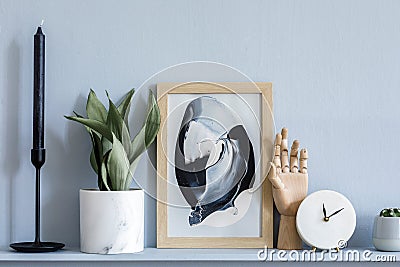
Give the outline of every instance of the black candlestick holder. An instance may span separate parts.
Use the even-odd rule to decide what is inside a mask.
[[[20,252],[36,253],[43,252],[53,252],[58,250],[64,247],[65,245],[61,243],[53,242],[42,242],[40,239],[40,171],[45,161],[45,148],[40,148],[36,149],[31,149],[31,163],[35,166],[36,170],[36,184],[35,207],[35,240],[32,242],[23,242],[10,244],[10,247]]]

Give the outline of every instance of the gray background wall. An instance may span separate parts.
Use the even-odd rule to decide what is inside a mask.
[[[33,233],[33,201],[34,187],[33,168],[30,162],[32,112],[32,67],[33,35],[39,22],[44,18],[47,44],[46,146],[48,157],[43,173],[43,238],[66,242],[68,246],[79,246],[79,227],[78,192],[80,188],[95,187],[95,177],[88,163],[90,142],[82,127],[66,121],[63,117],[74,109],[83,113],[85,101],[89,88],[94,88],[100,94],[107,88],[117,100],[132,87],[137,87],[154,73],[173,64],[196,60],[206,60],[220,62],[237,68],[256,81],[272,81],[274,85],[274,109],[277,129],[287,125],[291,137],[299,138],[301,143],[309,149],[310,192],[322,189],[333,189],[343,193],[352,201],[357,213],[357,229],[350,242],[351,246],[371,246],[371,230],[373,218],[382,207],[399,206],[398,154],[400,127],[398,100],[400,96],[400,1],[394,1],[206,1],[109,1],[77,0],[61,1],[39,0],[35,1],[1,0],[0,5],[0,204],[0,246],[7,246],[11,241],[31,240]],[[148,199],[146,240],[148,247],[155,244],[155,203]],[[143,117],[138,94],[136,116]]]

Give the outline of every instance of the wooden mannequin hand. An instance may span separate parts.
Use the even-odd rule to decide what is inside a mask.
[[[302,244],[297,232],[295,222],[295,217],[299,206],[302,201],[307,195],[308,183],[307,164],[308,154],[306,149],[300,150],[300,168],[298,164],[298,159],[299,141],[295,140],[292,145],[290,155],[290,162],[289,164],[288,145],[288,130],[284,127],[281,134],[277,134],[275,142],[275,152],[274,157],[268,176],[269,181],[273,184],[273,196],[275,204],[281,217],[278,240],[278,248],[283,249],[302,249]]]

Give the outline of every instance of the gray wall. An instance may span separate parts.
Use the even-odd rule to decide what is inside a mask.
[[[114,99],[118,99],[132,87],[137,87],[155,72],[177,63],[196,60],[206,60],[220,62],[237,68],[256,81],[272,81],[274,85],[274,109],[277,129],[287,125],[291,137],[297,137],[309,150],[310,192],[322,189],[333,189],[343,193],[352,201],[357,213],[357,229],[350,242],[350,246],[371,246],[371,230],[373,217],[383,207],[400,206],[399,199],[398,155],[400,127],[398,99],[400,95],[400,1],[394,1],[212,1],[108,1],[79,0],[60,1],[42,0],[31,1],[13,0],[0,0],[0,122],[0,246],[6,246],[12,241],[30,240],[33,234],[34,171],[30,161],[32,117],[32,51],[33,35],[38,24],[44,17],[47,46],[46,145],[48,156],[43,172],[43,238],[66,242],[68,246],[79,246],[78,189],[95,186],[95,176],[87,162],[91,144],[82,126],[65,121],[62,117],[74,109],[83,113],[85,101],[89,88],[94,88],[103,99],[102,91],[108,89]],[[148,199],[146,240],[148,247],[155,244],[155,203]],[[144,117],[139,108],[135,108],[138,117]]]

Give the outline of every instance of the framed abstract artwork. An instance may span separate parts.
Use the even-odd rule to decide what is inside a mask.
[[[157,248],[257,248],[272,247],[273,237],[273,202],[271,184],[266,177],[273,154],[274,127],[272,111],[272,83],[225,83],[192,82],[188,83],[157,83],[157,98],[160,109],[161,123],[157,141]]]

